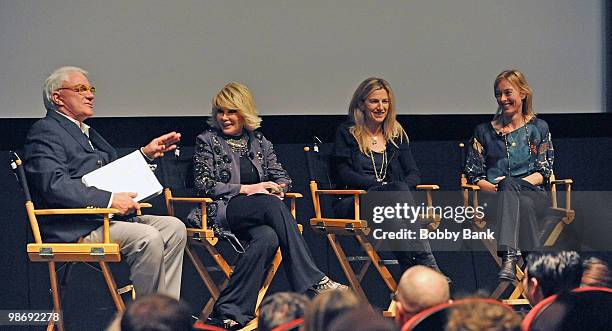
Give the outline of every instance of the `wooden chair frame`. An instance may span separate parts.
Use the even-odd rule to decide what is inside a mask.
[[[168,213],[170,216],[174,216],[174,203],[181,203],[200,204],[202,219],[202,224],[200,228],[187,228],[188,241],[186,247],[186,253],[211,295],[211,297],[203,308],[199,319],[204,323],[212,311],[215,303],[218,299],[221,291],[227,284],[233,269],[227,261],[218,251],[215,247],[219,240],[212,229],[208,226],[206,216],[206,203],[212,202],[211,198],[191,197],[176,197],[172,195],[171,188],[166,187],[164,191],[165,200]],[[269,267],[261,287],[259,291],[256,306],[256,316],[258,315],[259,307],[282,261],[282,255],[279,247]],[[220,283],[216,283],[194,249],[197,246],[204,248],[207,253],[211,256],[225,277]],[[290,199],[290,209],[294,219],[296,216],[296,199],[303,196],[298,193],[286,193],[285,197]],[[255,318],[241,330],[253,330],[257,328],[257,318]],[[300,232],[303,228],[298,224]]]
[[[391,293],[395,293],[397,289],[397,283],[388,269],[385,263],[378,254],[376,249],[366,237],[370,231],[367,220],[361,219],[360,210],[360,197],[367,191],[346,189],[341,190],[319,189],[312,170],[312,161],[310,157],[311,147],[304,147],[310,174],[310,181],[309,185],[314,209],[315,217],[310,219],[310,226],[316,232],[326,236],[351,287],[362,302],[369,302],[361,286],[361,282],[369,268],[373,265]],[[354,219],[327,218],[323,216],[320,201],[320,195],[354,195]],[[338,235],[352,237],[368,256],[356,275],[337,237]],[[417,189],[426,191],[426,198],[427,208],[433,208],[432,191],[440,189],[438,185],[417,185]],[[421,220],[427,223],[430,230],[436,229],[440,223],[440,215],[430,212],[427,217],[422,213]],[[390,302],[387,316],[392,316],[394,303]]]
[[[573,179],[556,179],[554,173],[549,177],[549,186],[551,197],[551,205],[550,210],[561,216],[559,221],[551,232],[547,237],[543,245],[545,247],[550,247],[554,246],[563,230],[565,226],[573,222],[575,216],[575,212],[571,207],[571,196]],[[524,276],[523,267],[524,262],[522,257],[517,264],[516,269],[516,275],[517,277],[515,282],[501,281],[491,295],[492,298],[499,299],[503,296],[507,289],[514,283],[514,286],[511,293],[503,302],[511,305],[526,305],[528,302],[525,296],[521,281]],[[478,194],[480,187],[476,185],[468,184],[462,167],[461,172],[460,183],[463,196],[464,207],[470,206],[470,199],[474,208],[478,207]],[[483,239],[483,243],[497,264],[501,268],[502,262],[501,258],[497,255],[497,240]],[[557,185],[565,185],[565,208],[558,207],[557,199]],[[475,218],[473,225],[473,230],[478,231],[482,231],[486,229],[486,220],[479,218]],[[463,167],[465,163],[464,158],[464,152],[465,144],[460,142],[459,146],[461,151],[461,166]]]
[[[63,317],[61,313],[61,300],[63,292],[63,288],[70,267],[69,263],[61,283],[58,285],[56,262],[77,263],[75,262],[98,263],[117,311],[121,312],[125,310],[125,305],[120,295],[131,291],[133,300],[135,297],[135,291],[132,284],[118,290],[109,267],[107,263],[121,262],[120,245],[111,241],[109,229],[110,223],[110,214],[117,214],[119,210],[112,208],[79,208],[57,209],[36,209],[32,201],[24,171],[22,162],[16,153],[11,152],[11,166],[16,175],[25,195],[25,205],[26,211],[35,242],[27,244],[27,253],[30,261],[48,263],[50,282],[53,304],[53,312],[60,313],[60,319],[56,322],[50,320],[47,326],[47,330],[53,330],[57,324],[57,330],[64,331]],[[99,243],[45,243],[42,238],[38,222],[37,216],[46,216],[49,215],[103,215],[103,242]],[[151,207],[151,204],[141,204],[141,208]]]

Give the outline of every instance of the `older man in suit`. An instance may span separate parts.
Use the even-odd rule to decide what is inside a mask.
[[[145,215],[133,216],[139,205],[133,199],[137,195],[132,192],[110,192],[92,187],[86,187],[81,180],[82,176],[115,160],[118,154],[101,135],[83,121],[93,115],[95,87],[90,84],[87,71],[76,67],[61,67],[51,74],[44,83],[43,94],[47,115],[32,126],[26,139],[25,150],[25,169],[31,188],[34,202],[41,208],[79,208],[88,207],[115,208],[120,211],[110,225],[110,238],[120,244],[122,254],[130,266],[130,277],[139,295],[162,292],[178,299],[180,294],[183,254],[186,241],[186,232],[184,224],[174,217]],[[101,217],[81,218],[68,220],[48,218],[40,222],[41,231],[45,241],[76,241],[81,239],[86,242],[101,241],[103,234]],[[150,161],[175,148],[175,143],[180,140],[180,133],[172,132],[154,139],[139,150]]]

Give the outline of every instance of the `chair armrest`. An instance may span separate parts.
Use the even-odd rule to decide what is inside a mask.
[[[293,199],[301,198],[304,196],[300,193],[292,192],[287,192],[286,194],[285,192],[285,197]]]
[[[335,195],[348,195],[363,194],[368,193],[364,190],[355,190],[348,189],[344,190],[317,190],[314,192],[318,194]]]
[[[195,197],[172,197],[174,198],[169,198],[168,200],[173,202],[190,203],[205,203],[212,202],[213,200],[209,198]]]
[[[460,186],[462,187],[460,188],[465,189],[472,191],[479,191],[480,189],[481,188],[477,185],[468,184],[464,184]]]
[[[62,209],[37,209],[34,211],[35,215],[82,215],[105,214],[118,214],[120,210],[113,208],[64,208]],[[140,208],[149,208],[153,206],[148,203],[140,203]]]
[[[551,184],[556,184],[565,185],[572,184],[573,182],[573,180],[571,179],[558,179],[550,181]]]
[[[119,212],[119,210],[112,208],[70,208],[66,209],[38,209],[34,211],[35,215],[82,215],[103,214],[115,214]]]
[[[420,185],[416,185],[416,189],[419,190],[439,190],[440,187],[438,185],[422,184]]]

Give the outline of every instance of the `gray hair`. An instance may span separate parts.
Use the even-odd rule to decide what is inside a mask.
[[[62,87],[62,82],[68,80],[68,75],[75,72],[80,73],[87,77],[88,77],[88,72],[78,67],[70,66],[64,66],[56,70],[48,76],[44,83],[43,88],[43,99],[46,110],[57,110],[56,106],[52,98],[53,92]]]

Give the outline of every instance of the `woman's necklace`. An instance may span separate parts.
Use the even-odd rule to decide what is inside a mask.
[[[374,152],[370,151],[370,156],[372,163],[376,180],[378,182],[383,182],[386,176],[386,175],[388,167],[387,161],[388,163],[387,157],[386,148],[382,153],[382,160],[381,165],[380,172],[378,172],[374,156]]]
[[[368,128],[365,129],[367,135],[370,139],[370,145],[373,146],[374,146],[378,145],[379,141],[379,139],[378,135],[380,134],[383,138],[384,140],[384,134],[382,134],[382,127],[379,127],[377,130],[373,131],[372,131]],[[374,133],[377,132],[379,133]]]
[[[512,147],[516,147],[517,143],[516,142],[517,139],[511,143],[509,143],[509,141],[508,136],[509,136],[511,132],[510,132],[503,134],[503,130],[502,132],[504,140],[506,153],[508,164],[508,175],[511,176],[510,155],[509,149],[511,144]],[[523,122],[523,128],[524,126],[527,141],[529,153],[529,159],[531,160],[532,155],[531,148],[531,143],[529,137],[529,132],[527,126],[527,124]]]
[[[226,141],[228,145],[233,152],[238,153],[241,155],[245,155],[248,151],[248,137],[245,133],[238,138],[232,137],[226,137]]]

